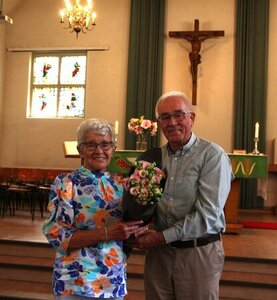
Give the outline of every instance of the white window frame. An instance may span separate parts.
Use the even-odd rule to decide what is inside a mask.
[[[40,119],[84,119],[86,113],[85,109],[86,99],[86,94],[87,72],[87,63],[88,59],[87,55],[87,51],[69,52],[52,51],[50,52],[32,52],[32,58],[30,88],[30,100],[28,105],[27,114],[27,118]],[[77,87],[76,86],[84,88],[84,116],[58,116],[59,106],[60,102],[59,100],[60,94],[60,90],[63,88]],[[61,62],[61,58],[65,56],[86,56],[85,84],[60,84]],[[36,88],[57,88],[57,97],[56,116],[32,116],[32,112],[33,90]],[[47,85],[39,84],[34,84],[34,64],[35,58],[40,57],[47,57],[52,56],[59,57],[58,76],[58,80],[57,84],[45,84]]]

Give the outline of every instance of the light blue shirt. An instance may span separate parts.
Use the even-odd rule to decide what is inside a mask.
[[[163,196],[158,205],[156,224],[158,230],[163,232],[167,244],[168,243],[178,240],[184,241],[204,236],[208,234],[214,234],[225,231],[226,224],[224,213],[224,208],[230,188],[233,175],[230,161],[228,156],[221,147],[211,142],[198,138],[192,133],[190,141],[174,154],[172,153],[167,145],[162,146],[162,157],[163,169],[166,169],[167,175],[167,179]]]

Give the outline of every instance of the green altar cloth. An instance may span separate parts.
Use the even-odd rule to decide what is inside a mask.
[[[266,179],[268,175],[268,157],[265,155],[257,155],[247,154],[243,155],[239,154],[228,154],[229,157],[231,161],[232,167],[233,172],[236,178],[255,178]]]
[[[268,172],[268,167],[267,156],[263,155],[241,154],[228,154],[231,161],[232,167],[233,172],[236,178],[259,178],[266,179]],[[132,165],[135,160],[143,151],[129,150],[119,150],[115,152],[110,164],[109,169],[111,173],[118,173],[122,174],[127,175]]]

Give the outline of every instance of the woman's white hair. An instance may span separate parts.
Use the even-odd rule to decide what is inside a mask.
[[[155,108],[155,114],[157,119],[159,117],[157,109],[159,104],[168,98],[173,97],[177,97],[183,100],[185,105],[187,106],[189,111],[193,111],[193,108],[190,100],[183,92],[177,91],[170,91],[165,93],[157,100]]]
[[[77,131],[77,140],[78,148],[84,141],[85,143],[85,136],[87,132],[92,132],[99,135],[103,135],[108,134],[111,138],[113,143],[115,143],[115,133],[113,125],[107,121],[103,119],[91,118],[93,119],[88,119],[82,122],[78,128]]]

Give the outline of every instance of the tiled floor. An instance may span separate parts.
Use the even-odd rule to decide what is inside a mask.
[[[277,259],[277,230],[243,229],[240,234],[223,234],[223,240],[226,256],[235,256],[255,258]],[[0,239],[6,239],[43,242],[47,243],[46,239],[41,232],[41,228],[43,223],[43,219],[36,216],[34,221],[31,220],[31,216],[24,214],[26,215],[7,216],[3,219],[0,219]],[[258,214],[255,216],[247,214],[240,214],[240,220],[254,220],[259,221],[259,220],[271,222],[277,222],[277,215],[265,214]]]

